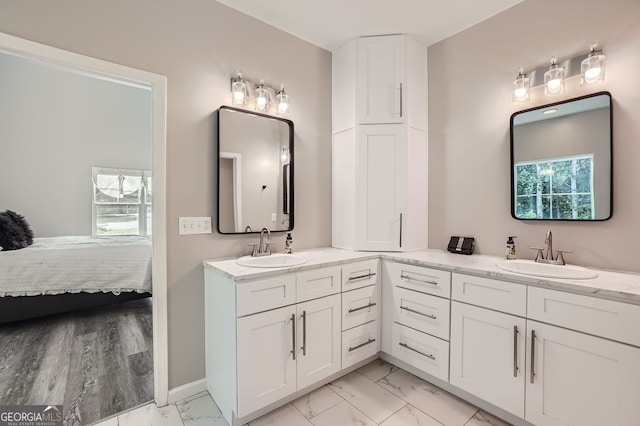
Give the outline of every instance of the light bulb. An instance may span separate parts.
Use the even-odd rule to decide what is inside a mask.
[[[269,97],[268,91],[264,86],[264,80],[260,80],[260,83],[256,91],[256,102],[255,109],[261,111],[267,111],[269,106],[268,105],[268,95]]]
[[[288,96],[285,91],[283,85],[281,85],[281,90],[278,92],[276,97],[277,101],[277,113],[280,115],[287,115],[288,113],[289,106],[288,101]]]
[[[242,73],[239,71],[237,71],[237,76],[231,79],[232,83],[231,89],[232,91],[232,104],[237,105],[244,105],[246,101],[246,84],[242,78]]]
[[[518,74],[516,78],[513,83],[513,102],[517,103],[527,101],[529,100],[529,94],[530,80],[524,72],[524,68],[520,66]]]
[[[544,75],[545,95],[550,96],[555,95],[563,93],[564,87],[564,83],[565,71],[564,67],[559,67],[557,63],[557,57],[553,56],[551,59],[551,64],[548,71],[545,72]]]
[[[602,54],[602,50],[598,46],[598,42],[593,42],[590,47],[590,54],[581,62],[581,72],[582,76],[580,84],[590,84],[604,81],[604,69],[606,57]]]

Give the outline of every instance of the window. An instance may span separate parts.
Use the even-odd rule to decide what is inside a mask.
[[[524,219],[594,219],[595,215],[593,195],[593,154],[576,156],[554,159],[548,159],[530,162],[522,162],[514,164],[516,175],[516,217]]]
[[[140,235],[151,236],[151,228],[152,180],[150,171],[92,167],[93,192],[93,235]]]

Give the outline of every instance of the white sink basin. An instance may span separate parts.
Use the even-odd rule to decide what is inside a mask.
[[[305,258],[294,254],[287,254],[277,253],[266,256],[261,256],[257,257],[247,256],[237,259],[236,263],[242,266],[258,268],[272,268],[291,267],[301,265],[309,260]]]
[[[506,260],[496,264],[497,267],[506,271],[527,275],[550,278],[567,279],[592,279],[598,277],[597,272],[579,266],[571,265],[557,265],[541,263],[537,263],[529,260]]]

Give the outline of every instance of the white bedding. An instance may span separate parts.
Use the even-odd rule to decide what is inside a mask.
[[[0,297],[11,296],[30,296],[50,294],[89,292],[111,292],[117,295],[123,292],[151,292],[151,261],[152,245],[148,238],[137,236],[65,236],[61,237],[36,238],[31,246],[20,250],[0,251]]]

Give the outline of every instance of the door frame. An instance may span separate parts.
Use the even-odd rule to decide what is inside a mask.
[[[152,304],[153,328],[154,400],[158,406],[168,405],[168,334],[167,311],[167,258],[166,207],[166,77],[161,75],[109,62],[34,42],[0,32],[0,52],[47,64],[64,70],[95,77],[148,88],[152,91],[152,167],[154,191],[152,209],[153,220],[152,251],[152,273],[153,291]]]

